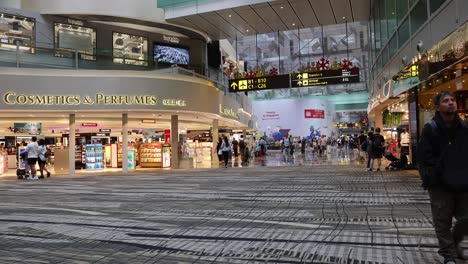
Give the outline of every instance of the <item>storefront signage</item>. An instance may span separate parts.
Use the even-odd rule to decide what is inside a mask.
[[[180,39],[179,38],[175,36],[163,35],[163,40],[169,42],[173,43],[177,43],[177,45],[180,41]]]
[[[82,123],[82,126],[89,127],[95,127],[99,125],[96,123]]]
[[[305,87],[310,86],[329,85],[333,84],[354,83],[359,82],[359,69],[355,70],[330,70],[314,72],[307,72],[295,74],[291,76],[291,87]]]
[[[68,18],[68,23],[73,25],[84,26],[84,22],[82,21]]]
[[[172,106],[183,107],[187,106],[187,105],[185,100],[173,99],[163,99],[162,102],[164,106]]]
[[[156,96],[150,95],[110,95],[98,93],[94,97],[86,95],[85,96],[75,95],[50,95],[28,94],[18,94],[14,92],[8,92],[4,94],[3,99],[4,103],[8,105],[63,105],[74,106],[83,104],[88,105],[156,105],[157,101]]]
[[[104,137],[109,136],[108,134],[104,133],[96,133],[96,136],[100,137]]]
[[[324,110],[312,109],[305,109],[304,112],[304,117],[306,118],[321,119],[325,119],[325,112]]]
[[[141,122],[144,123],[155,123],[155,120],[153,119],[142,119]]]
[[[111,129],[99,129],[99,132],[104,133],[111,133]]]
[[[419,75],[419,69],[418,65],[412,65],[404,69],[399,73],[398,73],[396,77],[394,77],[394,80],[398,81],[407,79],[413,77],[415,77]]]
[[[224,115],[230,116],[236,118],[240,117],[238,115],[238,111],[233,110],[235,109],[223,107],[220,103],[219,108],[219,112]]]
[[[8,105],[18,105],[63,106],[92,105],[157,105],[158,101],[156,96],[152,95],[121,95],[103,94],[99,93],[94,96],[83,95],[85,96],[77,95],[50,95],[28,94],[18,94],[14,92],[6,92],[3,96],[3,102]],[[186,101],[178,99],[162,99],[162,105],[167,106],[182,107],[186,107],[187,105]]]
[[[268,76],[260,77],[239,79],[229,80],[229,92],[239,92],[260,90],[275,89],[290,88],[289,81],[289,74],[287,75]]]

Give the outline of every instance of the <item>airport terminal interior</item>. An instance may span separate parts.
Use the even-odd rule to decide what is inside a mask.
[[[436,115],[435,96],[441,92],[451,92],[457,118],[468,122],[468,0],[48,0],[0,0],[0,191],[0,263],[382,263],[461,263],[468,258],[468,236],[457,261],[440,256],[428,191],[421,187],[417,152],[423,129]],[[383,151],[376,157],[373,148],[377,135]],[[37,142],[37,153],[30,148]]]

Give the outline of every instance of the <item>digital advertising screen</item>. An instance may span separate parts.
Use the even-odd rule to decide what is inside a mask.
[[[187,48],[173,46],[169,46],[167,45],[155,43],[154,46],[154,61],[160,63],[178,64],[183,65],[188,65],[189,63],[189,49]]]

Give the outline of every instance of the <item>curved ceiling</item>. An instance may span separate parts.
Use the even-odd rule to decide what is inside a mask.
[[[370,14],[370,0],[279,0],[275,1],[242,6],[234,8],[222,9],[210,12],[202,13],[195,13],[191,15],[170,18],[166,21],[176,24],[195,29],[205,33],[213,39],[221,39],[234,38],[239,35],[252,35],[256,34],[290,30],[296,30],[299,28],[305,28],[316,27],[322,25],[339,24],[349,22],[368,21]]]

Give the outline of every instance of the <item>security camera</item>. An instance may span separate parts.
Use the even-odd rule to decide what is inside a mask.
[[[406,66],[407,62],[407,56],[406,55],[401,58],[401,63],[402,61],[403,66]]]
[[[416,46],[417,51],[420,53],[422,51],[423,45],[423,41],[419,40]]]

